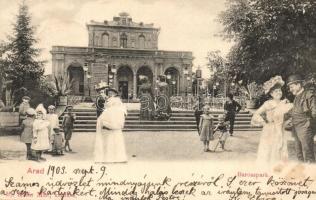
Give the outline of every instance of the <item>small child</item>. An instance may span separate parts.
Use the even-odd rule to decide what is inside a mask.
[[[36,151],[36,160],[39,161],[41,160],[46,161],[46,159],[42,157],[42,153],[50,148],[49,134],[50,128],[50,124],[48,120],[46,120],[46,111],[43,105],[41,103],[36,109],[37,117],[34,121],[33,126],[33,137],[31,147],[32,150]]]
[[[203,113],[200,118],[199,128],[200,136],[200,140],[203,142],[204,146],[204,152],[210,151],[209,148],[209,141],[214,139],[213,134],[213,117],[214,116],[210,115],[210,107],[207,105],[206,104],[203,108]]]
[[[64,141],[64,136],[62,132],[61,134],[59,128],[53,128],[54,133],[53,136],[53,143],[52,147],[53,155],[63,155]]]
[[[27,152],[27,160],[32,160],[33,158],[31,147],[33,136],[33,125],[35,118],[36,112],[33,108],[29,108],[26,112],[27,117],[24,121],[23,119],[21,126],[22,126],[22,133],[20,138],[22,142],[26,144]]]
[[[219,115],[218,117],[218,121],[219,121],[214,130],[214,132],[219,131],[220,131],[221,134],[219,138],[219,142],[221,145],[221,147],[224,151],[225,149],[225,143],[227,138],[229,134],[228,132],[229,128],[229,120],[228,122],[226,121],[225,123],[225,116],[223,115]]]
[[[59,128],[59,121],[58,116],[59,115],[55,114],[55,107],[54,105],[50,105],[49,107],[48,105],[48,113],[46,117],[46,119],[50,122],[50,126],[51,128],[49,137],[50,139],[51,146],[50,151],[54,150],[53,149],[54,135],[54,130],[52,129],[57,128]]]
[[[76,119],[76,115],[72,113],[72,106],[67,106],[66,109],[67,111],[64,116],[62,124],[62,127],[64,131],[65,137],[65,151],[69,151],[71,152],[73,150],[70,147],[69,141],[71,140],[72,134],[73,129],[75,120]],[[68,146],[68,150],[67,149]]]

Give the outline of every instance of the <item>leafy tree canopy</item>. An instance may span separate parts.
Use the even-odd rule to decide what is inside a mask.
[[[284,78],[293,73],[299,73],[303,75],[307,78],[316,77],[316,1],[312,0],[228,0],[226,10],[220,14],[219,21],[225,26],[222,35],[225,39],[233,40],[236,42],[229,54],[227,59],[230,64],[230,69],[231,77],[236,77],[236,81],[242,80],[245,84],[255,80],[259,83],[261,83],[276,75],[280,75]]]

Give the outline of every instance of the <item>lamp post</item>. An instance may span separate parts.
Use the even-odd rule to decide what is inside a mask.
[[[176,94],[177,96],[175,88],[176,81],[174,80],[172,80],[172,91],[174,92],[172,92],[174,96]]]
[[[88,69],[88,65],[86,62],[85,65],[83,68],[84,71],[86,75],[86,77],[88,80],[88,95],[91,96],[90,82],[90,78],[93,77],[89,74]]]
[[[91,97],[91,89],[90,85],[91,83],[90,81],[92,77],[89,72],[88,63],[85,63],[85,66],[83,68],[85,74],[88,81],[88,97],[85,97],[84,100],[86,102],[93,102],[92,98]]]
[[[190,78],[188,76],[189,72],[187,67],[186,67],[183,72],[184,76],[184,78]],[[183,83],[185,84],[186,91],[185,89],[186,93],[185,91],[185,96],[187,96],[187,90],[188,84],[187,83]],[[185,82],[186,82],[186,81],[185,80]]]
[[[116,74],[117,72],[116,65],[112,65],[111,70],[111,71],[113,74],[113,86],[116,90]]]
[[[169,95],[169,97],[171,93],[170,90],[170,82],[171,76],[169,72],[166,77],[167,78],[166,82],[168,83]]]
[[[190,81],[191,79],[188,75],[186,79],[187,79],[187,82],[188,84],[192,82]],[[186,84],[186,97],[188,94],[188,87],[190,87],[190,86]]]

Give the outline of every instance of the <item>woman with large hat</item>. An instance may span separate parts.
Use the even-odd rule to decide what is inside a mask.
[[[284,86],[284,82],[280,76],[275,76],[268,81],[264,83],[265,94],[270,95],[271,99],[266,101],[254,114],[251,121],[252,125],[263,125],[263,127],[260,138],[257,155],[257,161],[260,163],[269,163],[271,164],[287,160],[288,156],[287,143],[287,138],[290,137],[290,133],[284,129],[284,115],[289,112],[293,105],[286,100],[281,100],[283,95],[281,88]]]
[[[95,147],[94,156],[95,162],[100,163],[106,163],[127,162],[127,157],[126,153],[124,137],[122,131],[125,122],[125,118],[127,114],[127,111],[125,106],[117,95],[119,93],[114,89],[109,89],[108,92],[109,97],[106,103],[106,108],[99,117],[97,121],[97,129],[95,143]]]
[[[141,75],[139,77],[141,84],[139,87],[139,91],[140,107],[140,120],[152,120],[153,118],[154,110],[155,110],[153,98],[152,87],[151,83],[149,81],[147,76]]]

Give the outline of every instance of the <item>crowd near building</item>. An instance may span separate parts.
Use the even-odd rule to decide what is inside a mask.
[[[94,86],[103,81],[112,87],[118,90],[122,99],[136,99],[138,94],[138,89],[140,85],[140,76],[147,76],[153,87],[153,92],[157,87],[158,79],[160,75],[166,75],[168,83],[170,87],[170,95],[172,96],[189,94],[192,90],[192,63],[193,59],[192,52],[186,51],[166,51],[158,49],[158,43],[160,28],[156,28],[153,24],[148,24],[141,22],[134,22],[128,13],[123,12],[117,17],[113,17],[112,21],[97,22],[92,20],[86,25],[89,37],[88,47],[60,46],[53,46],[51,51],[52,57],[53,76],[68,76],[72,83],[72,95],[79,96],[97,96]]]

